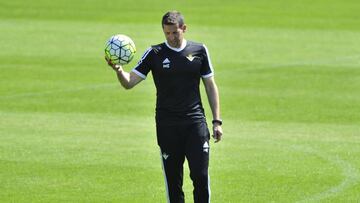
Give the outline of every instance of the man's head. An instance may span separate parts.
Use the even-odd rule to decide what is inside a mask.
[[[169,11],[163,16],[162,21],[162,26],[165,37],[168,43],[171,47],[177,48],[181,47],[182,42],[184,37],[183,34],[186,30],[186,26],[184,23],[184,18],[180,12],[176,11]]]

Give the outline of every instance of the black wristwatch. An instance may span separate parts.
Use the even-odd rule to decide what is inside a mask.
[[[212,119],[212,124],[218,123],[216,124],[222,125],[223,121],[220,119],[214,119],[213,121]]]

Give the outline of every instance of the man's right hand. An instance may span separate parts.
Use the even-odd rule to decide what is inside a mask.
[[[126,89],[130,89],[136,85],[143,80],[143,78],[139,76],[132,71],[129,73],[124,70],[123,69],[121,65],[117,64],[113,64],[110,59],[105,56],[105,59],[108,64],[116,73],[120,83]]]
[[[113,70],[117,72],[121,72],[123,70],[121,65],[117,64],[113,64],[110,59],[105,56],[105,59],[107,63]]]

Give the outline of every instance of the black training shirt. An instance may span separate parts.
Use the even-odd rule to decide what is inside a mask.
[[[156,118],[157,124],[172,124],[205,121],[204,111],[202,106],[199,88],[200,77],[206,78],[213,76],[213,69],[207,49],[204,45],[199,43],[183,40],[182,46],[178,49],[170,47],[167,42],[150,47],[144,54],[138,64],[132,71],[139,76],[145,79],[150,70],[151,70],[157,91],[156,112]]]

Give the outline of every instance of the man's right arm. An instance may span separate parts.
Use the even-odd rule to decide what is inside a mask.
[[[124,71],[121,65],[118,65],[111,63],[111,61],[106,58],[105,58],[108,64],[116,73],[119,81],[122,86],[126,89],[130,89],[132,88],[143,80],[143,78],[142,78],[133,72],[127,73],[129,72]]]

